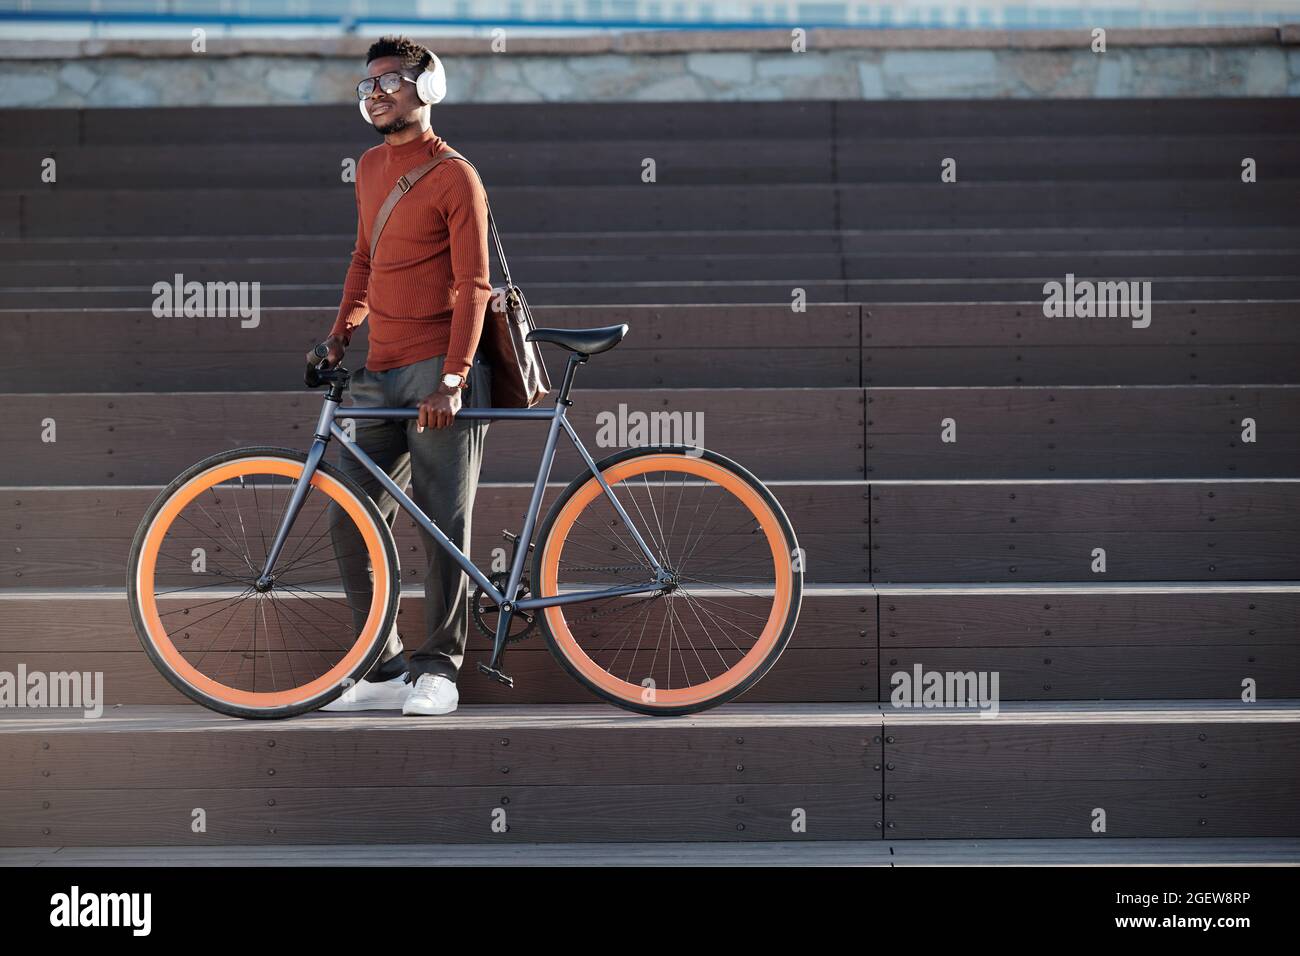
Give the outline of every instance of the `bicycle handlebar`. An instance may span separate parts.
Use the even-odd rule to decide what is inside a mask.
[[[316,388],[323,384],[336,381],[343,375],[347,375],[347,370],[341,366],[331,369],[325,367],[325,360],[329,353],[329,347],[323,343],[319,343],[312,349],[312,354],[322,361],[315,364],[308,361],[304,378],[305,383],[308,388]]]

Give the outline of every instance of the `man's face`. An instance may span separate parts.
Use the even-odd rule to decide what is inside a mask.
[[[373,122],[375,131],[381,135],[395,133],[419,122],[419,111],[425,106],[419,99],[414,82],[403,82],[395,93],[386,93],[377,85],[371,96],[364,101],[365,107]],[[386,73],[397,72],[407,75],[402,69],[401,57],[391,56],[377,58],[367,65],[367,76],[376,78]]]

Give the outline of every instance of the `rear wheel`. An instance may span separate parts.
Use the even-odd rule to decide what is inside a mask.
[[[778,659],[795,627],[802,594],[802,561],[792,527],[772,493],[746,469],[716,453],[677,446],[653,446],[627,450],[604,459],[596,466],[658,562],[672,574],[672,582],[649,592],[546,607],[538,620],[552,652],[571,675],[605,700],[640,713],[668,715],[698,712],[734,698],[752,687]],[[654,582],[654,570],[592,473],[574,480],[555,502],[538,536],[532,577],[538,597]]]
[[[357,484],[324,461],[313,476],[300,512],[288,533],[267,591],[255,587],[289,499],[305,471],[306,455],[287,449],[261,447],[231,450],[199,462],[174,480],[159,496],[141,521],[130,553],[127,587],[132,619],[149,659],[178,690],[214,711],[246,718],[279,718],[300,714],[329,702],[366,674],[381,652],[397,614],[400,589],[397,555],[391,532],[374,503]]]

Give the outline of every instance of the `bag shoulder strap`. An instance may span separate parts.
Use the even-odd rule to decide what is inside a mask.
[[[445,160],[453,158],[461,159],[474,170],[482,186],[482,179],[474,165],[462,155],[452,149],[439,154],[430,161],[409,171],[399,178],[377,213],[371,232],[370,255],[373,258],[381,234],[395,206],[419,179]],[[511,280],[503,249],[484,187],[485,200],[487,207],[490,232],[502,267],[507,288],[511,287]]]
[[[371,231],[370,254],[373,258],[381,234],[394,208],[400,200],[418,180],[447,158],[449,154],[442,154],[425,164],[408,171],[399,178],[377,213]]]

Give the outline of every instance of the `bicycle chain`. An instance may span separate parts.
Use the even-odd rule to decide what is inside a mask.
[[[643,565],[633,566],[609,566],[601,567],[567,566],[569,570],[602,571],[645,571],[650,570]],[[590,613],[584,617],[585,621],[595,620],[601,617],[627,610],[630,605],[618,604],[610,608]],[[668,592],[662,589],[633,603],[634,604],[645,603],[663,595]]]
[[[626,566],[606,566],[602,567],[590,566],[581,566],[565,565],[566,570],[585,571],[647,571],[651,570],[644,565]]]

